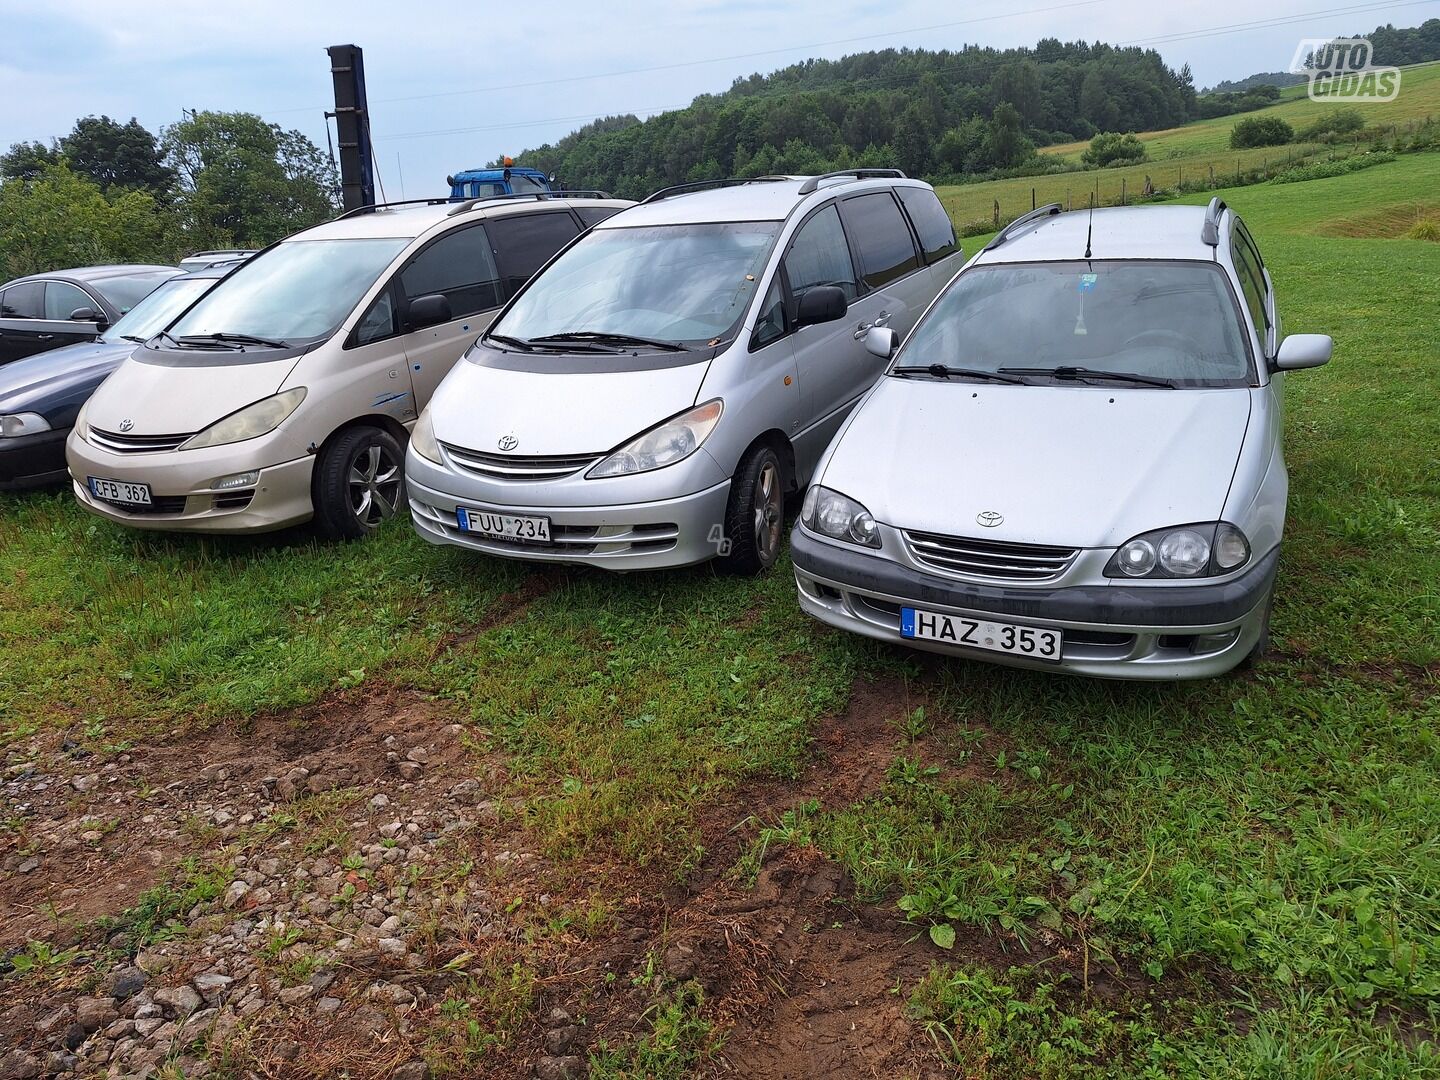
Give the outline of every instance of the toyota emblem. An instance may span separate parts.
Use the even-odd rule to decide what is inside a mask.
[[[976,518],[977,523],[983,527],[988,528],[993,528],[998,526],[1003,523],[1004,519],[1003,515],[993,510],[987,510],[978,514]]]
[[[498,447],[503,451],[510,451],[516,448],[518,444],[518,439],[512,434],[508,434],[501,437],[498,441]]]
[[[134,425],[133,420],[129,419],[123,419],[119,425],[119,430],[122,432],[128,432],[132,430]]]

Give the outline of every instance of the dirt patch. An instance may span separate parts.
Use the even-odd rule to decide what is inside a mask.
[[[567,578],[567,568],[552,566],[543,566],[529,571],[520,587],[497,597],[485,615],[479,622],[461,631],[447,635],[439,641],[430,655],[432,661],[443,654],[468,644],[495,627],[519,620],[535,602],[559,588]]]
[[[441,777],[460,767],[465,755],[449,718],[433,704],[415,696],[390,692],[332,699],[313,707],[215,728],[166,743],[103,756],[86,750],[69,732],[41,737],[23,758],[8,763],[2,789],[11,824],[0,836],[0,908],[12,916],[0,923],[0,950],[11,949],[31,938],[57,936],[63,943],[76,926],[132,906],[144,891],[169,877],[180,860],[235,841],[263,817],[262,806],[338,789],[383,790],[406,772]],[[423,743],[427,763],[405,762],[406,754]]]
[[[1440,202],[1416,201],[1382,208],[1364,213],[1350,214],[1321,223],[1316,230],[1321,235],[1351,238],[1403,238],[1421,222],[1440,220]]]

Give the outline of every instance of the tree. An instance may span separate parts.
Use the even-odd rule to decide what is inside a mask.
[[[41,141],[13,143],[8,152],[0,156],[0,179],[25,181],[33,180],[43,175],[45,169],[58,163],[60,155],[55,148],[45,146]]]
[[[1034,155],[1034,145],[1023,133],[1020,113],[1009,102],[1001,102],[994,110],[984,148],[984,155],[990,167],[1002,169],[1013,168]]]
[[[1002,65],[995,73],[994,88],[997,102],[1009,102],[1017,109],[1025,126],[1032,128],[1040,126],[1043,116],[1043,102],[1039,69],[1033,61],[1023,60]]]
[[[1089,146],[1081,155],[1083,163],[1102,167],[1123,163],[1127,164],[1142,162],[1148,158],[1145,144],[1134,134],[1102,133],[1094,136]]]
[[[124,125],[104,115],[85,117],[77,121],[71,133],[60,140],[59,148],[73,172],[90,178],[105,192],[117,187],[149,191],[157,196],[165,196],[175,184],[175,173],[163,164],[156,137],[133,118]]]
[[[116,189],[109,198],[87,177],[77,175],[63,162],[45,166],[26,182],[7,182],[0,186],[0,280],[70,266],[126,262],[173,261],[179,245],[172,222],[148,192]]]
[[[334,169],[316,146],[299,131],[285,131],[253,114],[203,111],[163,130],[161,144],[167,165],[178,175],[180,211],[188,233],[199,246],[262,246],[329,217],[336,211]]]
[[[1245,118],[1236,123],[1231,132],[1230,141],[1231,148],[1238,149],[1288,144],[1294,139],[1294,130],[1290,124],[1278,116],[1255,116]]]
[[[896,164],[909,175],[916,176],[922,175],[929,169],[931,154],[931,137],[924,124],[919,108],[912,104],[901,115],[896,125],[892,143],[896,154]]]

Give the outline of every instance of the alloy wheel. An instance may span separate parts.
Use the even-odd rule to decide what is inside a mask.
[[[767,462],[761,469],[755,491],[754,534],[756,550],[763,564],[768,566],[776,558],[780,542],[783,517],[783,496],[778,468],[771,462]]]
[[[401,464],[386,446],[378,443],[371,443],[360,451],[351,466],[348,482],[351,509],[357,521],[367,529],[376,527],[382,521],[395,513],[399,501],[402,484]]]

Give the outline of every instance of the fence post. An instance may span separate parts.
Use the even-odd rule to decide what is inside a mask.
[[[995,199],[993,203],[993,222],[998,227],[1000,220],[1000,211],[998,199]]]
[[[1127,201],[1126,198],[1126,178],[1122,176],[1121,181],[1121,188],[1120,205],[1125,206]]]
[[[1183,191],[1183,165],[1178,167],[1177,191]]]
[[[1209,167],[1209,176],[1210,186],[1213,190],[1215,186],[1215,179],[1214,166],[1212,162]]]
[[[1032,211],[1037,208],[1036,197],[1036,188],[1032,186]]]

